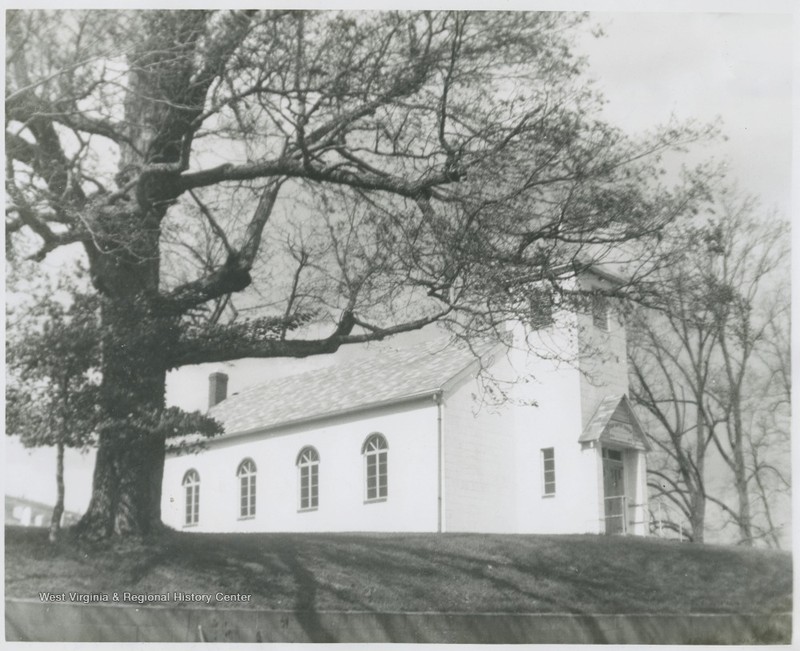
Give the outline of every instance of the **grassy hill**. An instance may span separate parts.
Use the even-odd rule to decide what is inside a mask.
[[[106,546],[78,543],[68,538],[50,546],[45,530],[6,527],[5,546],[5,597],[36,598],[40,591],[102,593],[129,591],[142,594],[173,592],[251,594],[250,602],[235,607],[277,609],[398,612],[402,611],[574,613],[768,613],[791,611],[792,563],[789,553],[718,546],[698,546],[662,540],[584,535],[379,534],[193,534],[172,532],[154,542]]]

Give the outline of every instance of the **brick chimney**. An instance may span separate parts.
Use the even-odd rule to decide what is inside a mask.
[[[220,372],[214,372],[209,375],[208,407],[211,408],[220,402],[226,399],[227,393],[228,376],[224,373]]]

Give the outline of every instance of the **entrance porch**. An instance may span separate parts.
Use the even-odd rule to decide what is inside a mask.
[[[611,396],[603,400],[579,440],[583,446],[595,449],[597,455],[599,494],[598,512],[599,532],[609,534],[623,534],[646,535],[648,531],[648,520],[646,473],[646,453],[650,447],[640,423],[633,412],[626,396]]]

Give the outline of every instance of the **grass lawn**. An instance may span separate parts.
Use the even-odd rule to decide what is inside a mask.
[[[47,530],[5,527],[5,592],[7,598],[37,598],[39,591],[92,593],[131,592],[148,594],[178,591],[196,593],[243,593],[253,595],[249,603],[234,607],[277,609],[392,612],[627,613],[770,613],[791,611],[792,563],[790,553],[719,546],[699,546],[655,539],[575,535],[394,534],[199,534],[172,532],[152,542],[107,546],[76,542],[68,538],[54,545],[47,543]]]

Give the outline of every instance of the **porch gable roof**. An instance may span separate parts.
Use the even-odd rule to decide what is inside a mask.
[[[599,442],[618,445],[622,447],[648,451],[652,448],[647,440],[645,432],[626,395],[622,394],[605,397],[600,403],[596,411],[579,438],[579,443]]]

